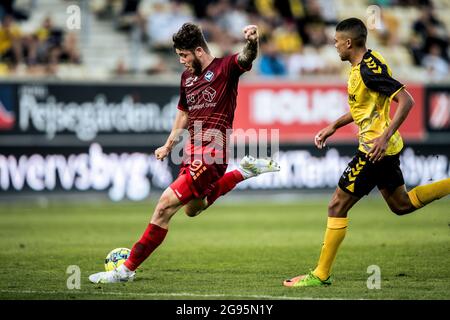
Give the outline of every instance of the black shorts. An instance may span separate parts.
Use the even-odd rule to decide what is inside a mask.
[[[355,196],[360,197],[369,194],[372,189],[376,186],[380,189],[386,189],[393,192],[397,187],[404,185],[403,175],[400,168],[399,154],[389,156],[385,156],[382,160],[375,163],[370,162],[365,153],[358,151],[354,158],[352,159],[343,173],[339,181],[339,187],[344,191]]]

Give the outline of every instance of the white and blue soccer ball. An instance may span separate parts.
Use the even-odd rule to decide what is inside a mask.
[[[127,248],[116,248],[109,252],[105,259],[105,270],[107,271],[111,271],[115,269],[124,263],[128,258],[131,252],[131,250]]]

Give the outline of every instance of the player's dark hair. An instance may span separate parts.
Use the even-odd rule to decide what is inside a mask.
[[[209,50],[207,44],[200,27],[192,23],[184,23],[180,29],[173,36],[173,45],[174,49],[194,51],[197,47],[201,47],[205,52],[209,53]]]
[[[353,40],[353,44],[357,47],[362,47],[365,45],[367,37],[367,29],[363,22],[357,18],[351,18],[341,21],[336,27],[336,32],[345,32],[349,33]]]

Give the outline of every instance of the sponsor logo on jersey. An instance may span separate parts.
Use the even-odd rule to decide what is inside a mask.
[[[207,80],[209,82],[211,81],[214,76],[214,73],[211,71],[207,71],[207,72],[204,77],[206,81]]]
[[[202,91],[203,97],[207,102],[212,102],[216,95],[216,91],[212,88],[211,87],[207,87],[206,89]]]
[[[359,72],[354,72],[356,73],[353,73],[350,79],[350,85],[352,89],[355,89],[359,83],[360,79],[361,79],[361,77]]]
[[[196,76],[194,77],[190,77],[186,79],[185,84],[186,87],[189,87],[193,85],[196,80],[197,82],[198,77]]]
[[[194,94],[188,94],[186,98],[188,103],[190,104],[194,104],[196,101],[196,95]]]

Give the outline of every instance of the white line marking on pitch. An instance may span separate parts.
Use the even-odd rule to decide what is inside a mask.
[[[325,298],[299,297],[281,296],[259,295],[252,295],[230,294],[212,294],[190,293],[145,293],[123,292],[125,293],[117,292],[98,292],[74,290],[62,291],[49,291],[27,290],[0,290],[1,293],[22,294],[77,294],[96,295],[100,294],[103,295],[126,296],[131,296],[166,297],[197,297],[210,298],[214,297],[233,298],[267,299],[288,300],[345,300],[339,297],[339,299],[333,298],[323,299]]]

